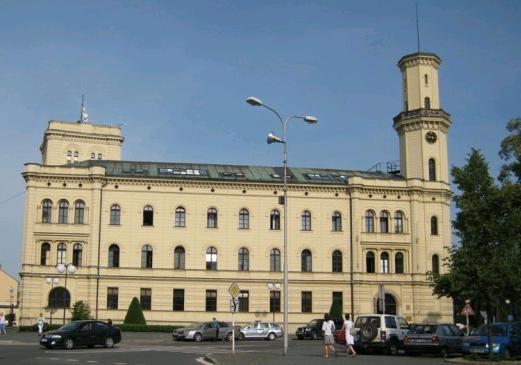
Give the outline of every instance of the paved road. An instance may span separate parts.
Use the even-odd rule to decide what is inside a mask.
[[[431,365],[444,363],[441,359],[429,357],[418,357],[412,358],[404,356],[392,357],[380,355],[360,355],[355,359],[347,358],[343,355],[326,359],[321,358],[321,341],[305,341],[291,340],[289,346],[289,353],[287,357],[282,356],[282,340],[270,341],[238,341],[236,354],[231,354],[231,343],[225,342],[208,342],[200,343],[172,341],[171,336],[165,333],[124,333],[122,342],[113,349],[96,348],[92,349],[80,348],[69,351],[65,350],[48,350],[38,345],[38,336],[34,333],[21,333],[10,331],[7,336],[0,336],[0,364],[29,365],[60,365],[67,364],[90,365],[160,365],[164,364],[189,365],[199,365],[212,364],[211,359],[221,365],[245,364],[250,365],[267,365],[271,364],[282,365],[347,364],[372,364],[393,365],[410,364]]]

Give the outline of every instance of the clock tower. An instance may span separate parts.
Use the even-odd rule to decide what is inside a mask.
[[[440,105],[438,75],[438,70],[442,60],[437,55],[432,53],[419,52],[402,57],[397,64],[402,72],[403,88],[403,111],[395,117],[393,126],[399,135],[400,147],[401,174],[407,179],[417,179],[427,182],[436,182],[449,183],[447,140],[447,133],[451,124],[450,115],[443,110]]]

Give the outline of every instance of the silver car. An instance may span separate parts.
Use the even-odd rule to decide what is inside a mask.
[[[255,321],[245,326],[240,329],[240,339],[260,339],[273,340],[283,335],[283,330],[279,325],[275,323],[263,322]]]
[[[205,340],[224,340],[231,341],[232,337],[232,328],[231,324],[224,322],[195,322],[185,327],[174,330],[172,335],[174,340],[191,340],[198,342]],[[217,334],[217,329],[218,331],[218,337]]]

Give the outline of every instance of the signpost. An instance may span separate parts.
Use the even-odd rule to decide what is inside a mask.
[[[466,328],[467,336],[469,336],[469,315],[475,315],[475,313],[471,306],[470,305],[470,300],[466,300],[466,303],[462,310],[461,314],[464,314],[466,317]]]
[[[240,292],[240,289],[236,282],[233,282],[230,286],[228,290],[231,296],[230,303],[230,311],[232,314],[232,353],[235,353],[235,326],[234,315],[239,309],[239,303],[237,299],[238,296]]]

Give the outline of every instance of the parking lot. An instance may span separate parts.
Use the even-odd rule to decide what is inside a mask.
[[[246,364],[250,365],[261,364],[275,364],[279,365],[288,364],[319,364],[329,363],[342,364],[353,361],[359,364],[443,364],[443,359],[432,357],[410,357],[402,356],[392,357],[384,355],[359,355],[355,360],[345,357],[345,353],[325,359],[321,357],[322,341],[305,340],[301,341],[292,338],[289,343],[289,352],[287,356],[282,355],[282,340],[268,341],[237,341],[236,346],[236,353],[232,355],[230,342],[206,342],[198,343],[173,341],[169,333],[124,333],[122,342],[113,349],[96,348],[92,349],[80,348],[69,351],[65,350],[49,350],[42,348],[38,345],[38,337],[36,333],[17,332],[10,329],[7,336],[0,336],[0,363],[5,364],[46,364],[123,365],[141,365],[172,364],[175,360],[175,364]],[[339,352],[344,349],[338,346]]]

